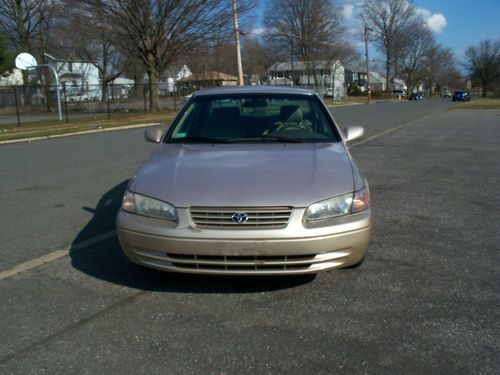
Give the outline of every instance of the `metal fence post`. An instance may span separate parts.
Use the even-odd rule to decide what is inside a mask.
[[[21,125],[20,123],[20,119],[19,108],[17,94],[17,87],[15,86],[13,86],[15,102],[16,110],[17,122],[17,126],[19,129]]]
[[[64,102],[65,113],[66,123],[69,123],[68,116],[67,98],[66,91],[66,82],[63,82],[63,86]]]
[[[147,85],[143,84],[143,90],[144,106],[144,112],[147,112],[147,107],[146,90],[146,86]]]
[[[106,85],[106,93],[107,103],[107,107],[108,121],[110,118],[110,100],[109,95],[110,97],[109,92],[109,81]]]

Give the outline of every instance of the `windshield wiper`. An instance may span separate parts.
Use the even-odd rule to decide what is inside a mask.
[[[246,137],[232,138],[228,140],[231,141],[265,141],[277,142],[296,143],[302,143],[305,141],[301,140],[287,137],[277,136],[270,136],[262,135],[264,136],[250,137]]]
[[[194,136],[188,136],[190,137],[175,138],[171,138],[171,139],[166,142],[168,143],[231,143],[231,141],[229,140],[213,138]]]

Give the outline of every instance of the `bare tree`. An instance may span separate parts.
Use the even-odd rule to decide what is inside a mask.
[[[36,41],[40,31],[40,25],[46,14],[46,7],[49,0],[0,0],[0,27],[8,37],[13,48],[19,52],[32,52],[34,42]],[[27,71],[23,71],[24,95],[24,100],[25,104],[31,104],[31,97],[29,91],[29,77]]]
[[[257,84],[261,84],[267,81],[268,70],[279,57],[274,49],[266,43],[255,38],[249,38],[245,40],[243,48],[243,58],[244,64],[247,68],[248,75],[255,77]]]
[[[405,81],[408,89],[408,93],[412,93],[415,87],[416,87],[423,81],[426,76],[425,57],[428,50],[434,42],[433,36],[428,28],[422,24],[414,27],[412,36],[407,41],[405,46],[399,50],[400,54],[399,63],[401,76]]]
[[[343,30],[339,11],[330,1],[318,0],[276,0],[270,3],[265,24],[267,31],[267,36],[276,43],[277,47],[287,52],[292,61],[296,56],[305,63],[309,74],[314,76],[315,84],[318,84],[315,68],[315,61],[325,58],[329,60],[335,55],[340,46],[339,41],[343,41]]]
[[[395,59],[399,62],[399,57],[404,56],[401,52],[410,42],[410,37],[414,32],[414,28],[422,22],[416,14],[415,10],[410,0],[365,0],[363,9],[364,19],[364,25],[374,30],[373,37],[379,49],[385,56],[386,90],[389,91],[391,79],[391,67]]]
[[[495,40],[483,40],[478,47],[474,46],[469,47],[466,51],[467,64],[466,64],[470,77],[481,84],[483,98],[487,95],[488,86],[500,77],[500,39]]]
[[[146,1],[124,0],[92,0],[87,3],[92,7],[101,9],[100,17],[113,25],[115,36],[136,49],[138,58],[142,61],[149,78],[150,93],[150,109],[155,110],[160,109],[157,83],[160,76],[168,67],[188,51],[194,49],[200,44],[208,41],[217,33],[230,32],[231,18],[231,9],[226,0],[191,0],[187,1],[169,0],[150,0]]]
[[[77,59],[86,61],[96,67],[99,73],[101,89],[101,100],[106,99],[108,94],[108,84],[118,77],[123,71],[125,66],[127,49],[123,46],[118,45],[119,40],[115,40],[113,30],[113,26],[97,15],[102,12],[101,6],[88,7],[86,3],[79,0],[64,0],[65,7],[61,9],[58,15],[59,20],[58,25],[59,32],[53,41],[54,49],[57,49],[59,56],[69,60]],[[78,33],[71,32],[78,29]],[[62,52],[65,56],[60,56]]]
[[[434,42],[427,50],[425,54],[425,61],[424,61],[426,73],[426,79],[428,80],[430,89],[430,94],[432,97],[433,92],[435,85],[439,92],[443,86],[448,86],[452,85],[461,78],[460,74],[456,66],[456,61],[452,51],[448,48],[446,48]]]

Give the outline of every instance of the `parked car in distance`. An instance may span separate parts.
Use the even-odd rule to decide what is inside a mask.
[[[451,98],[452,96],[452,95],[451,91],[447,90],[445,90],[444,92],[443,90],[442,97],[445,98]]]
[[[334,92],[332,88],[327,88],[324,94],[324,97],[329,98],[333,98],[334,96]]]
[[[412,93],[409,98],[409,100],[423,100],[424,98],[424,97],[423,93],[419,93],[421,92],[417,93]]]
[[[405,97],[406,95],[406,94],[404,90],[396,89],[394,90],[392,90],[392,94],[398,96]]]
[[[196,92],[164,134],[158,127],[146,130],[145,139],[158,145],[128,184],[117,219],[118,238],[124,252],[131,261],[144,266],[166,271],[207,274],[256,275],[307,274],[343,267],[359,265],[363,260],[370,241],[371,219],[369,187],[348,150],[348,143],[363,136],[364,129],[353,125],[341,131],[323,102],[314,91],[281,87],[251,86],[247,87],[218,88]]]
[[[461,90],[459,91],[455,91],[452,98],[452,101],[470,101],[470,94],[466,91]]]
[[[83,93],[81,94],[76,93],[66,94],[66,101],[70,103],[81,102],[86,102],[90,101],[88,95]]]

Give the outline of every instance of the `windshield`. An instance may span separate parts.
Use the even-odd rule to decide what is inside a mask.
[[[170,131],[166,139],[167,143],[195,143],[210,142],[225,143],[248,142],[256,143],[269,142],[338,142],[340,138],[333,126],[327,118],[316,97],[303,95],[234,94],[225,96],[204,96],[196,97],[184,110],[181,116]]]

